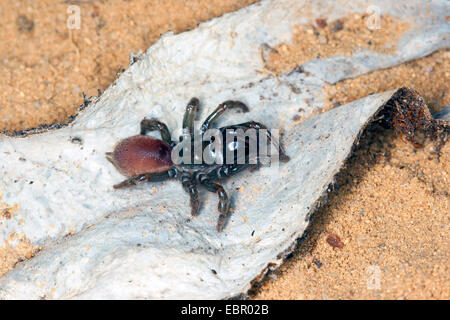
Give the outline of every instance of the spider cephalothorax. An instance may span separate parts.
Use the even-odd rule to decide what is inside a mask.
[[[140,135],[129,137],[119,142],[112,153],[106,153],[107,158],[121,173],[130,178],[114,186],[115,189],[130,187],[145,181],[157,182],[169,179],[179,179],[190,197],[191,212],[194,217],[198,214],[199,205],[197,185],[202,185],[208,190],[218,194],[219,198],[218,210],[220,214],[217,225],[217,231],[222,231],[225,224],[229,206],[229,199],[223,187],[215,181],[232,175],[246,168],[259,166],[262,159],[259,148],[253,149],[251,145],[252,141],[247,138],[239,139],[235,133],[253,129],[257,138],[262,133],[268,141],[274,142],[279,150],[279,159],[284,162],[289,159],[264,125],[253,121],[228,126],[216,129],[220,139],[224,141],[220,146],[222,152],[217,153],[222,156],[231,152],[232,156],[224,161],[209,163],[193,161],[175,162],[173,158],[174,150],[183,142],[194,141],[194,118],[199,109],[199,102],[197,98],[192,98],[187,106],[183,121],[183,133],[178,144],[172,140],[171,135],[166,125],[155,119],[143,119],[140,124]],[[208,130],[212,129],[212,125],[217,118],[228,109],[236,109],[242,112],[247,112],[248,108],[244,103],[237,101],[226,101],[219,105],[207,118],[203,123],[197,136],[203,137]],[[217,157],[216,149],[211,148],[214,138],[209,141],[201,143],[201,154],[208,152]],[[146,135],[149,131],[160,131],[162,140]],[[228,141],[230,132],[233,141]],[[192,154],[194,154],[194,148],[192,143]],[[195,155],[188,159],[193,160]],[[252,153],[251,149],[257,151]]]

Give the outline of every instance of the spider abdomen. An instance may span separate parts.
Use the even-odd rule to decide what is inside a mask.
[[[149,136],[141,135],[137,135],[125,139],[118,143],[113,152],[107,154],[107,158],[123,175],[130,176],[135,176],[147,173],[158,173],[166,171],[172,167],[171,153],[172,149],[170,145],[163,141]]]

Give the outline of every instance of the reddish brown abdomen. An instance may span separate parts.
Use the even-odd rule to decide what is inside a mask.
[[[149,136],[137,135],[124,139],[116,146],[111,158],[110,159],[117,168],[123,175],[130,176],[134,176],[146,173],[157,173],[166,171],[173,166],[171,159],[171,147],[163,141]]]

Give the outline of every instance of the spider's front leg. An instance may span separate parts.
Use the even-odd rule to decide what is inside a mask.
[[[290,160],[290,158],[284,151],[284,149],[280,143],[280,142],[273,138],[270,131],[266,126],[258,122],[254,121],[251,121],[243,123],[237,125],[233,125],[226,128],[238,129],[240,128],[253,129],[258,130],[258,133],[261,129],[265,130],[266,135],[269,142],[274,144],[278,149],[279,155],[279,160],[282,162],[286,162]]]
[[[183,180],[182,178],[182,183],[184,190],[188,193],[190,197],[190,201],[191,211],[192,216],[196,216],[198,215],[199,207],[198,190],[197,185],[193,180],[188,178],[184,178]]]
[[[136,186],[136,185],[146,181],[151,182],[158,182],[166,180],[170,178],[169,172],[168,171],[160,173],[144,174],[143,174],[133,177],[123,181],[120,183],[113,186],[114,189],[118,189]]]
[[[213,192],[218,194],[219,198],[218,211],[220,212],[216,228],[218,232],[221,232],[223,229],[227,219],[227,215],[230,201],[223,187],[219,184],[213,182],[207,179],[201,181],[202,184],[208,191]]]

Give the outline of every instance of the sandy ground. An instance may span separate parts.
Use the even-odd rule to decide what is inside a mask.
[[[269,276],[261,288],[255,288],[253,295],[255,299],[436,299],[449,299],[449,198],[450,148],[448,144],[443,147],[439,161],[435,153],[433,142],[427,142],[419,150],[387,129],[364,144],[338,178],[339,189],[329,196],[329,202],[316,213],[307,234],[292,257],[277,271]],[[80,94],[95,95],[98,89],[104,90],[129,63],[129,53],[145,49],[167,31],[179,32],[193,28],[200,22],[247,5],[256,1],[216,0],[180,1],[175,0],[157,1],[64,1],[50,0],[32,1],[19,0],[0,4],[0,13],[0,130],[18,130],[56,122],[65,122],[83,101]],[[281,44],[265,53],[266,71],[274,76],[318,55],[351,54],[356,47],[365,47],[382,52],[389,52],[399,35],[408,29],[408,23],[384,16],[380,32],[363,30],[364,16],[352,15],[337,21],[327,21],[325,17],[319,17],[310,26],[293,28],[291,44]],[[329,104],[328,109],[375,92],[380,92],[406,85],[417,89],[434,112],[450,103],[449,88],[450,58],[448,50],[441,50],[428,57],[338,83],[325,89]],[[17,262],[30,258],[40,248],[32,247],[23,236],[13,234],[10,239],[17,245],[0,244],[0,276],[13,268]],[[74,3],[81,8],[81,29],[67,30],[68,6]],[[0,202],[0,224],[15,210]]]

